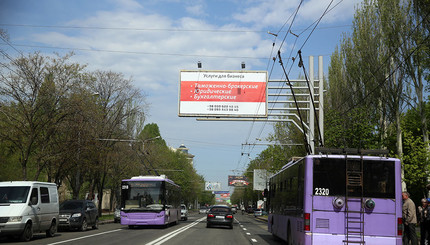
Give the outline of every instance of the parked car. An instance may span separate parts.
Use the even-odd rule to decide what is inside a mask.
[[[188,210],[186,206],[187,205],[181,204],[181,220],[185,220],[185,222],[188,218]]]
[[[33,233],[45,232],[47,237],[53,237],[57,229],[59,214],[59,207],[57,187],[54,183],[27,181],[9,181],[5,182],[0,182],[0,237],[5,236],[17,236],[22,241],[29,241],[33,237]]]
[[[200,206],[199,213],[200,214],[206,214],[208,212],[208,208],[204,206],[202,206],[201,208]]]
[[[207,216],[207,228],[209,228],[215,225],[216,226],[227,226],[231,229],[233,229],[233,219],[234,221],[233,213],[230,207],[226,206],[214,206],[208,211]]]
[[[120,209],[121,208],[117,207],[114,212],[114,223],[120,223],[121,218],[120,217]]]
[[[99,220],[98,214],[98,210],[95,204],[90,200],[69,200],[60,204],[59,228],[73,229],[77,229],[81,231],[84,231],[88,229],[88,226],[92,226],[93,229],[97,229]]]

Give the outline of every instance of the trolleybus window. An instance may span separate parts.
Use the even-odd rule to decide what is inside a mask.
[[[164,182],[156,181],[147,181],[143,182],[133,181],[128,182],[123,182],[122,187],[122,197],[125,210],[163,210],[163,192],[161,187]]]
[[[345,159],[321,158],[315,158],[313,166],[313,194],[323,196],[344,196],[346,189],[346,163]],[[382,198],[395,198],[395,188],[394,161],[364,160],[363,163],[363,196],[367,197]],[[354,160],[348,159],[349,163],[348,170],[360,171],[360,159]],[[350,188],[348,195],[353,196],[360,196],[361,194],[360,188]]]

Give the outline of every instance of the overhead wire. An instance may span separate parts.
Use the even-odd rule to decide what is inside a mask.
[[[293,18],[287,32],[286,33],[284,38],[280,45],[279,50],[281,49],[284,42],[289,33],[300,8],[303,2],[303,0],[301,0],[296,9],[292,14],[284,23],[278,31],[277,33],[272,33],[268,32],[268,34],[274,35],[275,39],[273,42],[270,57],[268,62],[268,66],[269,66],[270,60],[273,56],[273,51],[275,44],[275,42],[278,36],[284,28],[291,18]],[[254,126],[254,122],[252,122],[251,127],[248,133],[247,140],[246,138],[246,142],[247,144],[251,134]],[[267,123],[268,122],[264,122],[259,134],[259,138],[260,137]],[[271,72],[273,71],[274,65],[276,61],[277,56],[273,58],[273,60]],[[255,144],[254,145],[250,146],[249,153],[253,151]],[[269,81],[272,74],[272,73],[271,73],[268,78]],[[279,95],[275,98],[276,102],[279,97]],[[282,90],[283,89],[279,89],[279,94]],[[242,157],[241,159],[238,161],[241,161]],[[243,156],[243,154],[240,155]]]

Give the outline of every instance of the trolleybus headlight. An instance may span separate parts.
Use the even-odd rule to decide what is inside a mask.
[[[364,207],[365,205],[365,208],[370,210],[374,209],[375,205],[375,202],[371,199],[367,199],[365,202]]]
[[[340,209],[344,206],[345,202],[343,198],[339,197],[335,197],[333,200],[333,206],[338,209]]]

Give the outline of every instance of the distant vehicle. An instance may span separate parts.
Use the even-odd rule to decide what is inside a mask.
[[[181,209],[180,205],[181,199],[181,188],[164,175],[159,176],[138,176],[123,180],[121,186],[121,225],[127,225],[131,228],[141,225],[159,225],[166,226],[172,223],[177,223],[181,217]]]
[[[254,215],[255,217],[260,216],[264,215],[263,214],[263,210],[261,209],[255,209],[254,211]]]
[[[342,150],[337,154],[324,153],[322,147],[319,155],[309,155],[303,158],[294,160],[288,163],[277,173],[270,178],[268,198],[268,231],[290,244],[402,244],[402,228],[401,163],[399,159],[382,156],[368,156],[372,151],[354,151],[364,155],[353,155],[351,150],[347,151]]]
[[[181,207],[181,220],[185,220],[185,222],[188,218],[188,210],[186,206],[187,205],[182,204]]]
[[[59,228],[70,229],[77,229],[80,231],[84,231],[88,229],[88,226],[91,226],[94,230],[98,228],[99,219],[98,214],[98,210],[96,206],[93,201],[89,200],[68,200],[61,203],[60,208],[59,224]]]
[[[200,214],[206,214],[208,212],[208,208],[204,206],[202,206],[201,208],[200,206],[199,213]]]
[[[231,229],[233,229],[233,219],[234,221],[233,213],[230,207],[226,206],[214,206],[208,211],[207,216],[207,228],[209,228],[215,225],[216,226],[227,226]]]
[[[237,207],[233,206],[234,207],[231,207],[233,214],[236,214],[237,212]]]
[[[117,207],[114,212],[114,223],[119,223],[121,218],[120,213],[120,209],[121,208]]]
[[[59,207],[57,187],[54,183],[37,182],[29,181],[10,181],[6,182],[0,182],[0,237],[3,236],[13,235],[18,236],[21,241],[28,241],[32,239],[34,233],[45,232],[47,237],[53,237],[57,230],[59,214]]]

